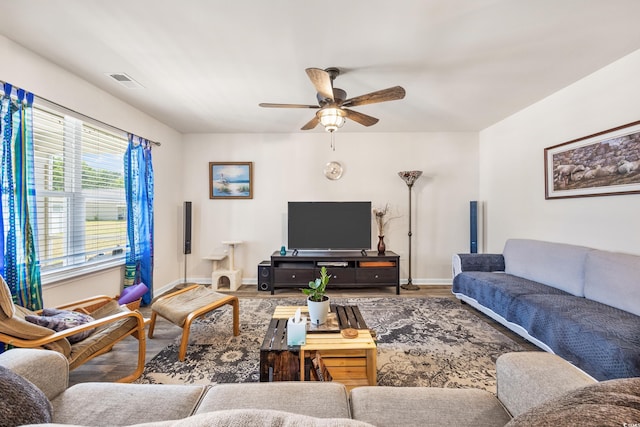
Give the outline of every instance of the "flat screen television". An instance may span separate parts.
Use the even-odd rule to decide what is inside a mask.
[[[365,250],[371,248],[371,202],[350,201],[346,202],[288,202],[288,244],[290,250]]]

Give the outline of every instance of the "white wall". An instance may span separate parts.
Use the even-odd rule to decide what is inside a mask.
[[[406,280],[408,247],[408,188],[396,172],[403,170],[422,170],[424,175],[413,187],[413,246],[412,279],[416,284],[451,283],[450,258],[454,252],[468,251],[468,217],[469,201],[477,198],[477,179],[478,133],[412,133],[398,134],[342,133],[335,134],[336,152],[330,150],[330,134],[321,132],[269,135],[246,134],[184,135],[184,200],[193,201],[193,253],[187,257],[188,280],[210,280],[211,263],[201,258],[207,254],[222,251],[222,240],[242,240],[247,242],[236,250],[236,265],[244,269],[244,283],[256,283],[257,265],[286,243],[286,213],[288,201],[336,201],[355,200],[372,201],[374,207],[383,207],[387,202],[399,217],[391,221],[385,234],[386,248],[401,255],[401,278]],[[213,161],[250,161],[254,163],[254,196],[252,200],[209,200],[208,163]],[[342,178],[334,182],[323,176],[323,166],[332,159],[341,162],[345,170]],[[372,247],[377,243],[375,227],[372,221]]]
[[[519,237],[570,243],[603,249],[636,254],[640,253],[640,195],[631,195],[545,200],[544,185],[544,148],[640,120],[640,51],[637,51],[510,117],[480,132],[480,199],[486,201],[487,249],[491,252],[500,252],[507,238]]]
[[[154,282],[156,289],[180,277],[180,244],[181,234],[177,232],[180,221],[182,165],[181,135],[172,129],[61,68],[60,68],[0,35],[0,79],[32,92],[37,96],[44,98],[91,117],[149,139],[162,142],[162,146],[153,149],[153,159],[155,178],[155,260]],[[117,295],[121,290],[123,275],[122,268],[117,268],[51,285],[44,286],[43,295],[45,306],[51,306],[97,294]]]

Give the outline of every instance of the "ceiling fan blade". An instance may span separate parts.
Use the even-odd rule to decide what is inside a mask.
[[[310,130],[316,127],[319,123],[320,122],[316,115],[311,120],[302,127],[301,130]]]
[[[342,103],[342,106],[348,107],[352,107],[388,101],[403,99],[406,93],[404,89],[400,86],[397,86],[377,91],[367,94],[355,97],[347,100]]]
[[[376,118],[368,115],[367,115],[351,110],[343,108],[342,110],[346,113],[347,118],[365,126],[371,126],[375,124],[380,120]]]
[[[260,107],[273,108],[309,108],[316,109],[321,108],[317,105],[295,104],[289,104],[269,103],[260,103],[259,105]]]
[[[331,101],[332,103],[334,100],[333,87],[331,78],[328,72],[324,70],[317,68],[308,68],[305,70],[316,90],[322,97]]]

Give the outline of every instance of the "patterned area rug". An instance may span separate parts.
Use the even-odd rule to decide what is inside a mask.
[[[538,350],[534,345],[517,343],[462,307],[459,302],[445,298],[342,298],[332,301],[337,304],[350,304],[358,306],[368,326],[377,332],[378,340],[378,385],[393,386],[423,386],[457,388],[479,388],[495,393],[495,360],[505,352]],[[193,323],[185,362],[178,362],[179,338],[163,350],[146,365],[143,375],[135,382],[174,384],[194,383],[201,384],[250,382],[259,382],[259,349],[274,308],[278,305],[304,305],[304,299],[289,298],[285,299],[240,298],[240,312],[241,332],[237,338],[232,335],[231,306],[226,306]]]

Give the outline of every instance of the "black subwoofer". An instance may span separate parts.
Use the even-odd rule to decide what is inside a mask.
[[[267,260],[261,262],[258,266],[258,275],[257,279],[258,287],[258,291],[271,291],[272,284],[271,271],[271,262]]]

